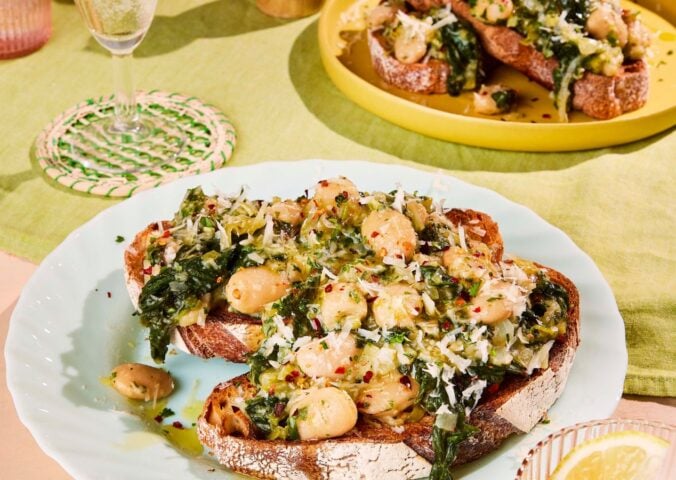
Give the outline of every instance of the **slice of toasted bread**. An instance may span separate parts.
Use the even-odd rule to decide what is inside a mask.
[[[622,66],[617,75],[610,77],[587,72],[574,83],[572,101],[573,108],[581,111],[593,118],[600,119],[609,119],[642,107],[647,102],[649,85],[649,74],[647,64],[643,59]],[[485,50],[493,57],[499,61],[514,68],[551,91],[554,86],[553,73],[560,63],[554,58],[547,58],[533,47],[525,42],[523,37],[517,32],[504,26],[486,24],[472,15],[470,5],[462,0],[448,0],[454,13],[460,18],[470,23],[479,37]]]
[[[204,358],[221,357],[234,362],[244,362],[248,354],[257,350],[263,337],[260,319],[228,311],[226,307],[220,307],[209,313],[204,325],[177,326],[172,337],[172,343],[185,352]],[[124,272],[127,289],[133,305],[138,309],[138,301],[145,282],[145,277],[143,271],[145,254],[151,233],[160,228],[156,222],[137,234],[124,253]],[[169,222],[163,220],[162,227],[167,229],[171,226]]]
[[[204,325],[177,326],[172,337],[172,343],[185,352],[204,358],[221,357],[234,362],[244,362],[247,355],[257,350],[263,338],[261,320],[255,317],[232,312],[224,306],[210,312]],[[489,215],[469,209],[465,210],[453,209],[446,212],[447,217],[456,225],[465,225],[468,238],[477,240],[489,245],[493,252],[493,261],[498,262],[502,258],[503,245],[498,226]],[[133,306],[138,309],[138,301],[145,282],[145,276],[143,272],[145,254],[151,233],[158,230],[160,225],[153,223],[137,234],[124,253],[124,272],[127,289]],[[161,228],[168,229],[172,225],[167,221],[162,221]]]
[[[388,47],[384,38],[378,31],[368,30],[367,38],[373,66],[378,75],[388,84],[407,91],[426,94],[439,94],[447,92],[447,80],[450,68],[448,64],[434,59],[421,63],[405,64],[396,59]]]
[[[421,421],[405,425],[403,431],[396,431],[389,427],[360,419],[355,428],[342,437],[325,440],[304,441],[261,440],[255,438],[253,424],[237,405],[255,395],[257,390],[244,375],[217,386],[208,398],[198,421],[198,434],[202,443],[212,450],[219,462],[235,471],[261,478],[308,479],[359,479],[416,478],[428,476],[434,456],[431,437],[434,418],[426,415]],[[469,418],[469,423],[479,428],[479,432],[461,444],[455,464],[461,464],[478,458],[496,449],[509,436],[530,431],[562,393],[579,343],[579,295],[573,283],[559,272],[544,267],[551,280],[565,288],[569,295],[568,327],[565,337],[553,345],[550,353],[549,368],[537,371],[529,378],[510,377],[505,379],[499,391],[485,396]]]

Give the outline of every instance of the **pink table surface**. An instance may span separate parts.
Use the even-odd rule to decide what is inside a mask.
[[[28,480],[34,479],[65,480],[71,478],[58,463],[42,452],[28,430],[19,420],[10,394],[6,386],[4,354],[0,358],[0,440],[0,478],[11,480],[15,479]],[[10,318],[23,286],[38,266],[0,251],[0,341],[4,348]],[[676,398],[668,398],[624,396],[613,415],[615,417],[644,419],[669,423],[676,423]]]

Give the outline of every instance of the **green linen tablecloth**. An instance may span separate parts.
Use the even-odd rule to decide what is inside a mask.
[[[317,44],[317,17],[288,22],[269,18],[258,12],[251,0],[162,0],[148,36],[138,49],[135,67],[138,89],[157,88],[196,96],[228,113],[239,131],[239,142],[230,165],[244,165],[263,161],[312,158],[368,160],[391,163],[406,163],[422,168],[447,169],[460,178],[494,190],[530,208],[561,229],[595,260],[613,289],[625,322],[630,364],[625,385],[625,393],[676,397],[676,206],[674,190],[676,183],[676,133],[675,129],[644,141],[615,148],[562,154],[500,152],[441,142],[398,128],[355,106],[332,85],[321,65]],[[53,4],[54,31],[52,40],[39,52],[24,58],[0,62],[0,249],[38,262],[75,228],[116,202],[73,193],[48,181],[31,160],[31,146],[38,132],[57,114],[86,98],[111,91],[110,58],[91,38],[71,1],[60,0]]]

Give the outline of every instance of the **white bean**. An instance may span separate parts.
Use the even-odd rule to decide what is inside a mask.
[[[628,31],[627,26],[622,19],[621,13],[615,10],[611,4],[601,4],[598,8],[591,12],[586,23],[586,29],[592,37],[601,40],[608,39],[611,35],[615,37],[619,46],[623,46],[627,44],[628,36]]]
[[[361,292],[355,284],[339,282],[327,284],[324,290],[321,306],[322,324],[326,329],[331,330],[341,327],[346,322],[350,322],[353,328],[358,328],[368,312],[368,308],[366,300]]]
[[[242,313],[249,314],[253,314],[260,313],[265,305],[278,299],[285,295],[289,286],[289,282],[283,274],[273,271],[266,267],[251,267],[238,270],[229,280],[226,286],[225,293],[228,303],[236,310]]]
[[[451,247],[442,254],[442,264],[446,267],[449,274],[454,277],[467,278],[473,278],[480,279],[486,276],[487,273],[495,269],[486,255],[477,257],[460,247]]]
[[[319,207],[329,211],[336,207],[336,197],[341,196],[346,200],[357,200],[359,197],[359,193],[355,185],[349,180],[343,177],[339,177],[318,182],[313,199]]]
[[[397,37],[394,44],[394,51],[396,59],[405,64],[412,64],[417,62],[424,57],[427,50],[427,44],[424,37],[416,35],[417,36],[410,36],[402,34]]]
[[[512,0],[478,0],[472,9],[472,13],[477,17],[486,19],[487,23],[494,24],[508,19],[512,15],[514,8]]]
[[[174,386],[171,376],[165,371],[161,369],[137,363],[128,363],[119,365],[113,369],[112,376],[112,385],[119,393],[131,399],[148,401],[161,399],[172,393]]]
[[[358,352],[355,340],[352,334],[342,339],[339,335],[329,334],[327,337],[316,339],[301,347],[296,353],[296,362],[301,370],[307,375],[313,377],[335,379],[343,377],[351,365]]]
[[[414,255],[417,242],[417,236],[410,219],[398,211],[391,209],[373,211],[363,220],[361,231],[362,235],[375,252],[377,256],[383,258],[387,256],[408,260]]]
[[[516,315],[520,315],[526,307],[527,298],[520,287],[509,282],[501,281],[488,281],[487,285],[482,287],[478,296],[472,301],[468,308],[469,308],[471,318],[481,323],[488,324],[495,324]]]
[[[370,29],[380,28],[386,23],[390,22],[394,20],[396,16],[397,9],[393,7],[386,5],[378,5],[371,10],[368,15],[367,22]]]
[[[386,378],[372,381],[364,386],[357,398],[357,405],[360,412],[371,415],[392,417],[397,415],[409,407],[414,404],[419,391],[419,386],[413,377],[397,375],[391,375]]]
[[[476,297],[472,303],[470,308],[472,312],[472,317],[481,323],[490,325],[498,323],[511,317],[512,315],[512,307],[505,298],[483,297]]]
[[[389,329],[394,327],[411,328],[415,327],[415,320],[418,315],[422,311],[423,305],[422,297],[413,287],[403,284],[387,285],[379,292],[378,297],[373,303],[372,308],[374,320],[381,327]]]
[[[350,431],[356,424],[358,416],[358,412],[354,402],[346,392],[335,387],[322,388],[305,390],[297,392],[290,400],[287,407],[290,416],[295,417],[298,433],[301,440],[311,440],[338,437]]]
[[[628,40],[625,49],[625,53],[628,58],[635,60],[643,58],[647,53],[652,41],[652,34],[637,18],[630,18],[627,24],[628,26]]]
[[[411,220],[415,230],[418,231],[423,230],[428,216],[428,213],[426,209],[422,204],[418,202],[413,200],[409,200],[406,204],[406,214]]]
[[[268,210],[274,219],[293,225],[297,225],[301,223],[303,219],[303,208],[298,203],[291,201],[285,201],[283,202],[275,203],[269,206]]]
[[[501,85],[482,85],[479,91],[474,93],[474,108],[477,113],[488,115],[495,115],[509,111],[512,105],[507,102],[503,105],[499,105],[493,96],[495,93],[502,92],[507,96],[514,91]]]

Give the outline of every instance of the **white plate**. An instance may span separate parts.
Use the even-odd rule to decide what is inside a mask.
[[[171,217],[187,188],[202,184],[208,191],[235,192],[242,184],[250,186],[250,197],[267,198],[273,195],[295,198],[321,178],[348,175],[361,190],[393,190],[398,182],[407,190],[446,199],[446,206],[469,207],[489,213],[499,223],[508,252],[531,259],[561,271],[575,282],[581,294],[581,345],[564,394],[550,412],[551,424],[538,426],[531,434],[511,439],[495,453],[458,471],[458,477],[467,480],[512,478],[528,446],[564,425],[610,416],[621,396],[627,361],[623,323],[610,289],[594,263],[566,235],[528,210],[486,189],[469,185],[449,176],[402,167],[362,162],[305,161],[288,163],[278,162],[224,170],[185,179],[139,195],[106,210],[72,234],[42,262],[24,289],[12,317],[6,346],[7,380],[21,419],[44,450],[77,479],[235,478],[227,471],[208,472],[216,465],[208,456],[197,459],[182,455],[159,435],[147,433],[149,427],[130,413],[130,406],[100,380],[120,361],[150,361],[147,344],[127,296],[122,273],[122,255],[125,244],[150,222]],[[205,361],[181,354],[169,357],[167,366],[179,384],[169,406],[178,412],[192,398],[204,399],[216,383],[241,373],[247,368],[219,360]],[[128,239],[123,243],[115,243],[117,234]]]

